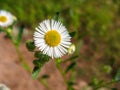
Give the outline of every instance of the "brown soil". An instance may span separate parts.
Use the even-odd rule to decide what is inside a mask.
[[[3,37],[5,36],[4,33],[0,33],[0,83],[4,84],[10,88],[12,90],[47,90],[49,89],[44,87],[44,85],[42,85],[42,83],[37,80],[33,80],[31,77],[31,74],[28,72],[23,68],[18,55],[15,50],[14,46],[9,39]],[[58,71],[55,66],[55,64],[54,60],[51,60],[45,65],[40,73],[40,77],[41,76],[44,74],[49,74],[50,76],[51,77],[47,79],[47,83],[50,89],[49,90],[66,90],[66,86],[62,77]],[[26,59],[28,64],[29,64],[32,70],[33,67],[32,60],[34,59],[33,54],[26,49],[25,44],[26,38],[25,36],[22,44],[21,44],[19,49],[23,54],[25,59]],[[78,90],[80,90],[80,87],[85,84],[84,82],[80,82],[76,88]]]

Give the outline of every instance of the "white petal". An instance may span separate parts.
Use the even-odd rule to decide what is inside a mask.
[[[37,32],[35,32],[34,34],[34,38],[35,37],[45,38],[43,37],[45,36]]]
[[[53,56],[57,58],[62,56],[62,55],[59,49],[57,48],[59,47],[55,47],[54,49],[55,55]]]
[[[47,44],[46,47],[43,51],[44,55],[45,53],[46,55],[49,50],[50,48]]]
[[[65,48],[59,45],[58,47],[61,53],[65,54],[67,51]]]
[[[55,46],[54,49],[54,57],[59,57],[59,56],[58,49],[57,51]]]

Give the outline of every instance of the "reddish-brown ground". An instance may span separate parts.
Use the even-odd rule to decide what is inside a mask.
[[[31,74],[26,71],[22,66],[20,62],[19,56],[18,55],[14,47],[14,46],[9,39],[3,37],[5,36],[4,33],[0,33],[0,83],[7,85],[11,90],[47,90],[49,89],[47,88],[45,88],[42,84],[42,83],[37,80],[33,80],[31,77]],[[47,79],[47,84],[48,84],[50,89],[49,90],[61,90],[66,90],[66,85],[64,83],[64,79],[63,81],[62,77],[58,71],[55,66],[55,64],[54,60],[51,60],[45,65],[40,73],[40,76],[44,74],[49,74],[50,76],[51,77]],[[32,53],[28,51],[27,50],[25,46],[26,37],[24,37],[23,42],[20,46],[20,50],[23,54],[24,57],[27,61],[31,68],[32,70],[33,66],[32,61],[34,58]],[[76,90],[80,90],[81,85],[82,85],[86,84],[84,82],[80,82],[76,88]]]

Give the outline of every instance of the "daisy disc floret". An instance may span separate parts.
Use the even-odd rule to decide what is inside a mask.
[[[49,56],[53,58],[57,58],[61,57],[68,52],[68,49],[71,44],[70,40],[71,38],[67,30],[63,24],[61,22],[53,20],[54,19],[48,20],[50,19],[42,21],[36,29],[36,31],[34,33],[34,38],[35,46],[39,48],[39,49],[43,54],[47,54]]]
[[[0,27],[6,27],[13,24],[14,18],[14,17],[11,13],[4,10],[0,10]]]

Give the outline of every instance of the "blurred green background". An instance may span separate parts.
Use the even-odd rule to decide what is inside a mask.
[[[102,74],[101,70],[106,70],[106,66],[107,66],[113,69],[110,73],[112,77],[113,76],[115,72],[116,72],[120,65],[120,0],[58,0],[60,1],[54,0],[0,0],[0,9],[8,10],[9,11],[18,18],[19,24],[23,24],[27,27],[31,29],[31,31],[34,31],[35,26],[37,26],[39,22],[45,19],[50,18],[52,18],[58,11],[60,14],[60,19],[66,26],[70,32],[76,32],[74,39],[73,37],[73,41],[78,47],[80,42],[82,45],[81,50],[80,47],[76,49],[80,49],[79,54],[78,52],[79,57],[76,62],[80,63],[83,62],[87,62],[84,64],[88,66],[90,62],[91,64],[91,68],[93,72],[93,75],[98,76]],[[89,69],[85,68],[82,67],[83,70],[87,69],[89,74]],[[77,68],[81,69],[78,64]],[[99,69],[101,71],[96,71],[96,69],[98,70]],[[81,72],[77,72],[78,74],[80,73],[81,75]],[[91,77],[93,77],[87,74],[85,74]]]

